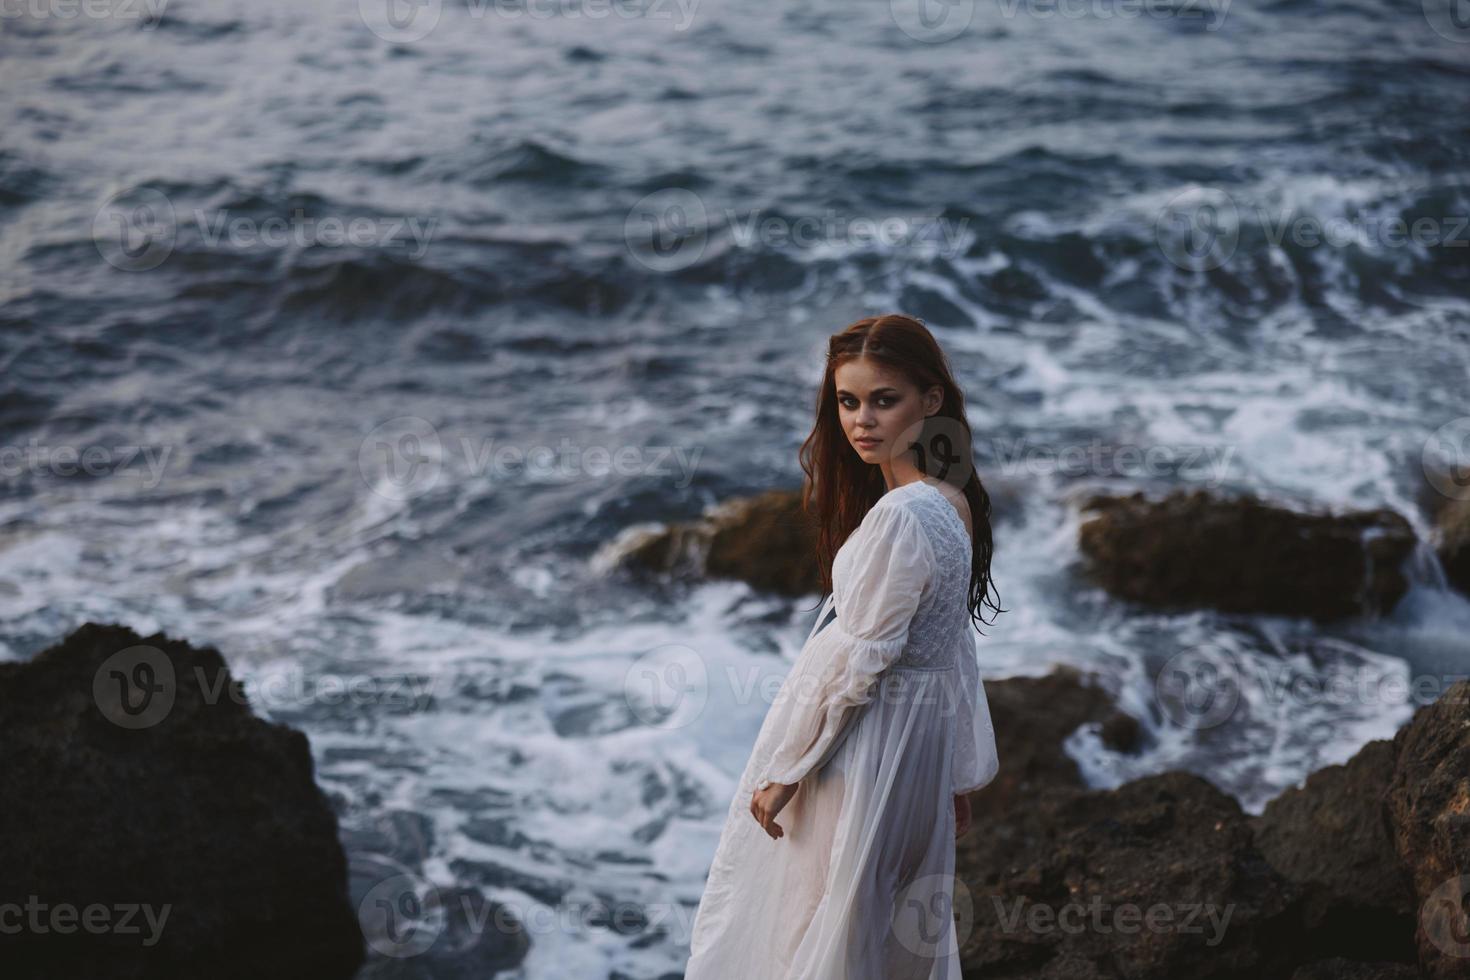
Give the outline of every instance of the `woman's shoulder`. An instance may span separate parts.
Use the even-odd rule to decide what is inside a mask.
[[[861,536],[870,546],[880,541],[896,542],[901,541],[910,546],[920,542],[931,546],[931,526],[934,520],[927,494],[922,490],[915,490],[916,484],[906,484],[881,496],[869,509],[860,523]],[[942,501],[936,501],[943,506],[950,506]]]
[[[963,492],[948,485],[941,486],[920,480],[896,488],[880,497],[865,517],[883,525],[891,533],[910,533],[926,539],[935,550],[949,550],[951,543],[970,542],[974,535],[967,516],[970,508]],[[874,519],[874,512],[881,508],[885,512]]]

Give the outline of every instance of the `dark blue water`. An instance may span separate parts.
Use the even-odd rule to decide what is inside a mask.
[[[555,909],[639,908],[643,925],[615,929],[594,915],[537,927],[523,977],[650,977],[678,968],[720,819],[765,704],[730,681],[778,678],[806,631],[813,604],[762,598],[737,585],[639,587],[607,571],[619,533],[767,487],[795,485],[825,337],[859,316],[896,308],[924,317],[953,357],[998,502],[995,572],[1006,614],[979,647],[988,677],[1040,672],[1063,661],[1099,669],[1151,731],[1150,750],[1120,765],[1081,732],[1073,747],[1099,786],[1174,765],[1206,774],[1250,807],[1401,723],[1412,706],[1378,699],[1305,706],[1262,699],[1208,734],[1171,726],[1153,700],[1155,671],[1172,656],[1201,650],[1290,674],[1443,675],[1464,662],[1466,603],[1433,587],[1432,567],[1391,619],[1322,629],[1283,619],[1127,612],[1076,578],[1074,490],[1098,486],[1250,488],[1292,505],[1392,506],[1429,533],[1417,502],[1431,436],[1470,417],[1470,30],[1446,3],[1294,2],[1162,7],[981,3],[702,3],[607,6],[428,3],[395,27],[383,5],[214,2],[116,3],[104,19],[29,0],[0,19],[0,440],[0,653],[22,659],[89,618],[219,645],[254,692],[259,712],[306,729],[358,863],[393,858],[425,884],[478,886],[528,919]],[[649,725],[632,693],[642,669],[673,655],[703,670],[700,703],[671,723]],[[1062,465],[1057,454],[1097,445],[1162,449],[1154,471]],[[1394,221],[1421,229],[1411,243],[1393,238]]]

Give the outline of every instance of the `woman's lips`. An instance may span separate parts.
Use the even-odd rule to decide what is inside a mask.
[[[871,448],[881,443],[882,439],[872,438],[859,438],[854,440],[856,444],[865,448]]]

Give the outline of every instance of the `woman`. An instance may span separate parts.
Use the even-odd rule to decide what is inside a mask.
[[[989,499],[973,469],[962,396],[934,337],[914,318],[892,314],[858,321],[831,337],[814,428],[801,450],[805,508],[819,514],[818,557],[827,601],[763,722],[728,814],[694,924],[685,980],[961,980],[951,904],[956,837],[969,829],[968,794],[992,781],[1000,765],[970,632],[990,585],[991,532]]]

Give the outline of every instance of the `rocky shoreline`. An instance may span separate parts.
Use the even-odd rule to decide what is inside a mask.
[[[991,978],[1252,978],[1290,980],[1446,978],[1470,976],[1470,954],[1460,893],[1470,876],[1470,682],[1459,681],[1392,738],[1368,743],[1346,764],[1326,767],[1270,802],[1259,817],[1245,814],[1236,800],[1199,776],[1175,770],[1137,779],[1111,790],[1088,790],[1061,743],[1080,724],[1126,733],[1112,747],[1126,752],[1128,727],[1094,677],[1063,667],[1044,677],[991,680],[986,685],[1003,766],[997,780],[971,798],[978,828],[959,842],[957,875],[968,894],[957,893],[966,975]]]
[[[132,915],[134,930],[34,928],[0,937],[7,977],[172,978],[491,976],[522,961],[531,939],[474,885],[419,894],[431,833],[413,814],[378,831],[340,829],[332,803],[316,784],[306,736],[256,717],[217,650],[89,623],[26,663],[0,663],[0,781],[7,805],[0,807],[0,906],[48,906],[38,921],[54,927],[57,908]],[[1096,675],[1059,667],[1047,675],[986,681],[1002,766],[997,780],[973,796],[976,829],[959,843],[956,898],[966,976],[1055,980],[1373,980],[1470,977],[1470,941],[1462,894],[1470,883],[1470,681],[1454,685],[1389,739],[1368,743],[1346,764],[1327,767],[1272,800],[1258,817],[1200,775],[1170,770],[1105,790],[1088,789],[1063,743],[1082,726],[1092,726],[1109,752],[1134,752],[1143,726],[1116,705]],[[1079,546],[1098,582],[1127,600],[1164,608],[1202,604],[1324,617],[1387,610],[1404,591],[1401,566],[1420,544],[1403,518],[1391,512],[1296,515],[1251,499],[1219,500],[1198,493],[1150,501],[1140,495],[1086,498]],[[626,535],[616,543],[616,564],[642,575],[741,577],[759,588],[794,595],[813,591],[809,530],[792,493],[774,492],[721,507],[701,522]],[[1152,571],[1206,547],[1219,563],[1271,564],[1272,588],[1233,589],[1240,576]],[[438,903],[435,935],[403,937],[371,915],[375,896]],[[1462,559],[1468,509],[1457,504],[1441,511],[1439,554],[1447,573]],[[377,854],[381,868],[347,857]]]
[[[1272,800],[1258,817],[1245,813],[1237,800],[1198,775],[1168,770],[1107,790],[1088,790],[1062,743],[1082,725],[1095,726],[1103,746],[1124,753],[1136,747],[1141,725],[1118,708],[1095,676],[1060,667],[1046,676],[986,681],[1002,762],[998,779],[972,797],[977,828],[960,843],[955,912],[965,939],[961,955],[967,976],[1048,980],[1359,980],[1470,977],[1470,936],[1460,890],[1470,857],[1470,681],[1454,685],[1390,739],[1370,742],[1345,765],[1329,766]],[[1389,613],[1407,591],[1406,564],[1431,550],[1451,587],[1470,594],[1470,503],[1433,493],[1427,485],[1422,503],[1435,529],[1430,541],[1419,540],[1409,519],[1389,509],[1344,513],[1304,512],[1249,496],[1178,491],[1153,499],[1144,494],[1080,494],[1078,547],[1084,575],[1118,599],[1159,611],[1198,608],[1307,617],[1318,622]],[[688,580],[729,577],[793,597],[817,591],[813,529],[795,491],[776,490],[721,505],[696,522],[633,529],[613,544],[608,562],[636,577]],[[1012,512],[1019,487],[987,480],[997,513]]]
[[[1235,799],[1197,775],[1170,770],[1111,789],[1089,790],[1063,744],[1080,726],[1094,726],[1110,752],[1135,749],[1140,725],[1117,706],[1096,677],[1067,666],[1044,676],[990,680],[986,686],[1003,766],[995,781],[972,797],[976,829],[958,843],[956,904],[966,976],[1054,980],[1225,980],[1400,980],[1466,977],[1470,954],[1460,888],[1470,877],[1470,682],[1459,682],[1389,739],[1368,743],[1347,763],[1322,769],[1251,817]],[[0,778],[8,804],[0,813],[0,904],[40,895],[49,908],[135,905],[162,915],[137,915],[139,930],[101,934],[51,929],[4,937],[6,976],[100,978],[490,976],[523,960],[531,941],[473,887],[434,892],[445,914],[440,934],[402,937],[370,915],[373,894],[408,895],[428,854],[424,823],[344,832],[315,781],[304,735],[255,718],[243,696],[218,696],[234,685],[218,651],[90,623],[25,664],[0,664]],[[165,709],[128,716],[97,681],[119,668],[136,680],[150,679],[137,665],[159,655],[150,678],[176,694]],[[400,945],[367,962],[364,943]],[[363,854],[379,854],[381,866],[364,865]]]

